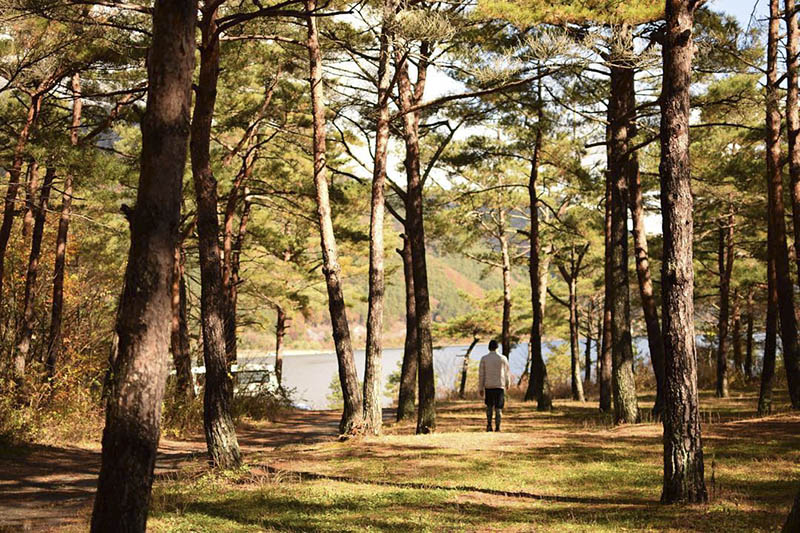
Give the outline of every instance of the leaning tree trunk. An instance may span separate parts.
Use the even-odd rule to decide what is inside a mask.
[[[664,343],[658,316],[657,307],[649,265],[649,256],[647,239],[645,229],[645,218],[644,207],[637,153],[633,152],[627,174],[628,182],[629,207],[631,215],[635,262],[640,296],[647,333],[649,351],[656,382],[656,397],[652,412],[655,419],[660,419],[664,406]],[[633,100],[628,108],[635,108],[635,92],[630,91],[629,98]],[[628,131],[635,130],[635,125],[631,124]]]
[[[730,283],[734,258],[733,227],[734,220],[731,212],[724,221],[720,219],[718,254],[718,265],[720,284],[720,295],[718,327],[717,373],[716,396],[722,398],[728,397],[728,365],[727,346],[730,300]]]
[[[20,182],[25,150],[31,129],[39,113],[41,102],[41,95],[37,93],[32,98],[28,109],[25,123],[18,136],[13,155],[12,164],[8,170],[9,180],[6,192],[2,222],[0,226],[0,298],[2,294],[4,273],[4,261],[16,211],[16,200]]]
[[[639,419],[639,414],[633,367],[629,287],[627,218],[628,174],[635,161],[631,161],[629,131],[635,109],[628,106],[633,103],[628,95],[634,91],[634,71],[625,58],[630,50],[619,51],[614,47],[612,57],[609,104],[608,109],[608,178],[611,182],[610,232],[611,316],[612,386],[613,391],[615,423],[636,423]],[[630,29],[626,24],[616,28],[614,32],[620,42],[632,42]]]
[[[612,288],[611,255],[612,251],[611,242],[611,180],[606,178],[604,237],[604,297],[602,331],[601,351],[598,358],[599,408],[600,412],[609,413],[612,409],[612,338],[611,315]]]
[[[781,122],[779,106],[779,84],[777,70],[777,55],[780,9],[778,0],[770,0],[770,21],[768,37],[766,142],[767,148],[767,181],[768,195],[771,199],[770,205],[772,212],[771,220],[773,227],[773,247],[777,287],[792,288],[786,237],[786,227],[784,214],[783,187],[780,160],[780,138]],[[793,409],[800,409],[800,342],[797,336],[797,326],[793,290],[778,290],[778,304],[780,332],[789,394]]]
[[[462,370],[459,391],[459,398],[464,400],[466,389],[467,377],[470,359],[471,354],[479,339],[478,337],[474,337],[466,352],[464,356],[464,360],[462,366]]]
[[[326,138],[325,107],[323,89],[322,59],[316,17],[311,15],[317,8],[316,0],[306,0],[307,23],[308,33],[307,46],[309,53],[312,114],[314,174],[317,209],[323,259],[323,271],[325,275],[332,329],[338,362],[340,383],[343,394],[344,406],[339,428],[341,435],[353,435],[361,433],[363,429],[363,403],[356,370],[346,312],[341,279],[341,268],[338,261],[338,253],[334,235],[327,178],[326,159]]]
[[[419,347],[417,339],[417,327],[415,303],[413,280],[413,266],[410,245],[407,235],[403,234],[403,249],[396,251],[401,255],[403,263],[406,309],[406,331],[398,397],[397,422],[409,418],[414,414],[417,382],[417,365],[419,357]]]
[[[20,380],[24,377],[26,365],[29,358],[30,348],[33,334],[35,287],[37,279],[42,240],[50,192],[55,175],[55,167],[48,167],[44,179],[39,195],[39,200],[34,212],[34,224],[31,239],[31,245],[25,281],[24,295],[22,305],[21,321],[15,349],[14,362],[14,374],[16,379]]]
[[[424,183],[421,175],[419,139],[419,113],[409,112],[415,99],[409,78],[407,61],[401,59],[397,63],[402,65],[397,80],[400,105],[403,116],[403,132],[406,150],[405,165],[408,183],[406,205],[406,228],[411,249],[419,352],[418,371],[419,388],[417,434],[434,432],[436,426],[435,403],[435,380],[433,366],[430,301],[427,274],[423,203],[423,191]],[[420,93],[420,83],[418,79],[416,90]]]
[[[543,113],[539,111],[537,128],[528,186],[530,215],[531,219],[530,236],[529,275],[531,289],[531,301],[532,319],[530,336],[531,360],[530,377],[525,397],[525,401],[537,400],[537,411],[547,411],[553,408],[547,369],[542,354],[542,324],[544,312],[542,284],[546,283],[546,277],[543,273],[548,267],[542,268],[541,254],[542,250],[539,231],[539,203],[537,191],[538,171],[544,125],[542,121]]]
[[[145,532],[160,426],[160,414],[166,376],[170,332],[172,271],[181,208],[181,187],[189,130],[192,77],[194,67],[196,2],[192,0],[157,0],[154,7],[152,39],[148,64],[148,95],[145,114],[142,121],[142,147],[139,186],[136,205],[131,218],[131,244],[117,323],[118,346],[112,370],[102,444],[102,460],[91,525],[92,532]]]
[[[752,295],[752,289],[748,289],[747,312],[747,323],[746,344],[744,363],[744,374],[747,381],[752,380],[753,356],[753,335],[754,321]]]
[[[194,399],[194,382],[192,372],[192,365],[187,315],[187,297],[184,267],[185,256],[181,242],[175,250],[172,286],[172,305],[171,350],[176,373],[175,388],[175,398],[178,403],[187,403]]]
[[[693,50],[692,34],[694,14],[699,2],[684,0],[666,0],[666,29],[663,46],[663,85],[661,99],[661,152],[660,169],[663,242],[662,283],[663,306],[662,311],[665,354],[665,409],[663,417],[664,433],[664,470],[662,502],[707,502],[698,401],[693,299],[693,212],[689,152],[690,87]]]
[[[276,329],[275,328],[276,337],[275,360],[275,373],[277,382],[279,387],[282,386],[283,352],[282,354],[283,340],[285,336],[287,319],[286,314],[282,306],[277,306]]]
[[[241,458],[232,415],[233,386],[228,369],[225,330],[227,300],[222,279],[222,265],[219,246],[219,232],[217,186],[210,164],[210,144],[212,123],[216,97],[219,68],[219,41],[217,35],[216,8],[203,9],[203,17],[200,23],[202,42],[200,50],[200,69],[196,91],[195,105],[192,119],[190,148],[197,214],[197,227],[201,277],[201,315],[205,369],[204,410],[204,430],[209,456],[213,465],[222,468],[231,468],[240,465]]]
[[[511,287],[511,264],[508,245],[508,241],[505,233],[501,233],[499,240],[502,258],[503,303],[503,307],[501,337],[503,354],[509,359],[511,350],[511,310],[512,306]],[[500,226],[499,231],[504,232],[505,224],[505,213],[500,209]]]
[[[62,347],[62,335],[61,330],[63,314],[64,286],[67,242],[71,213],[71,207],[73,192],[73,177],[72,172],[67,172],[65,176],[61,210],[56,240],[56,247],[54,264],[51,318],[48,336],[45,366],[48,378],[52,380],[55,374]],[[71,86],[73,94],[73,102],[70,141],[74,149],[78,143],[78,136],[82,114],[82,105],[80,75],[76,72],[72,78]]]
[[[380,434],[382,426],[382,338],[385,288],[384,273],[384,227],[385,198],[384,191],[387,167],[390,117],[390,87],[392,75],[389,67],[392,43],[392,29],[395,9],[392,0],[385,0],[383,7],[383,19],[380,40],[379,60],[377,84],[377,117],[371,202],[368,307],[364,384],[364,430],[375,435]]]

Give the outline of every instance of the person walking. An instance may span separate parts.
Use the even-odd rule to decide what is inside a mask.
[[[485,399],[487,422],[486,431],[492,432],[492,417],[494,411],[495,419],[494,432],[500,432],[502,412],[505,401],[505,390],[510,387],[510,375],[508,359],[504,356],[497,353],[498,342],[493,339],[489,343],[489,353],[482,357],[479,366],[479,380],[478,387],[480,396]]]

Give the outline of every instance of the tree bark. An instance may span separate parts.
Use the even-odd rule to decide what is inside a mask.
[[[153,27],[148,66],[148,98],[142,124],[142,148],[140,177],[136,206],[131,217],[131,245],[117,324],[118,347],[112,370],[104,433],[101,466],[91,525],[92,532],[145,532],[160,426],[160,413],[166,375],[170,332],[172,272],[181,206],[181,184],[188,140],[192,77],[194,64],[196,2],[192,0],[157,0],[153,12]]]
[[[795,533],[800,531],[800,491],[798,491],[795,497],[794,502],[786,521],[782,529],[782,533]],[[787,4],[787,10],[788,8],[788,2]]]
[[[287,319],[286,314],[282,306],[277,306],[276,329],[275,367],[275,373],[278,385],[282,387],[282,379],[283,357],[282,351],[283,341],[286,331],[286,325]]]
[[[471,353],[478,342],[480,338],[474,337],[465,354],[462,369],[459,391],[459,398],[464,400],[465,396],[467,377]]]
[[[415,111],[403,113],[403,133],[406,151],[405,164],[408,185],[406,203],[406,229],[411,247],[417,326],[417,336],[419,348],[418,375],[419,392],[417,425],[416,432],[424,434],[435,431],[436,424],[435,401],[435,380],[433,366],[430,301],[428,285],[424,225],[423,192],[424,185],[420,165],[419,130],[419,113]],[[401,65],[398,77],[398,90],[401,111],[411,109],[421,92],[419,74],[423,73],[422,66],[418,67],[418,81],[414,92],[410,83],[407,61],[400,60],[396,63]]]
[[[590,304],[592,307],[588,313],[587,311],[586,326],[586,333],[584,351],[584,376],[585,388],[591,383],[591,349],[592,343],[591,332],[593,313],[593,304]]]
[[[795,0],[785,0],[785,8],[784,13],[787,30],[786,45],[786,74],[787,82],[786,105],[786,126],[788,149],[788,155],[792,208],[796,268],[800,280],[800,134],[800,108],[798,70],[800,66],[800,30],[798,26]]]
[[[31,237],[31,245],[25,281],[24,295],[22,305],[22,318],[16,343],[14,359],[14,375],[17,380],[22,380],[25,374],[26,366],[29,359],[30,347],[33,333],[35,286],[37,279],[42,240],[50,192],[55,175],[55,167],[48,167],[40,190],[38,204],[35,208],[34,215],[34,224]]]
[[[733,296],[732,321],[732,341],[734,372],[738,375],[742,375],[744,362],[742,348],[741,325],[741,314],[738,289],[735,289]]]
[[[639,414],[634,375],[630,312],[628,259],[627,211],[628,199],[628,175],[639,170],[631,168],[639,163],[630,157],[630,130],[635,108],[628,107],[636,102],[631,100],[630,95],[634,90],[634,70],[626,56],[632,53],[632,39],[630,27],[624,24],[613,29],[617,39],[621,43],[631,42],[630,47],[623,50],[613,46],[610,84],[611,88],[608,109],[608,178],[611,182],[610,232],[611,318],[612,385],[615,423],[636,423],[639,419]]]
[[[666,0],[666,29],[663,46],[663,86],[661,98],[661,158],[660,162],[661,200],[663,222],[662,309],[665,356],[665,409],[663,417],[664,433],[664,475],[661,502],[707,502],[698,401],[693,299],[693,201],[691,187],[689,144],[690,87],[693,51],[692,35],[694,12],[699,2],[683,0]]]
[[[397,413],[397,422],[409,418],[414,414],[417,383],[417,370],[419,355],[419,347],[417,337],[417,327],[413,277],[413,266],[410,246],[407,234],[402,234],[404,246],[402,250],[397,250],[403,260],[403,264],[406,310],[406,331],[399,389]]]
[[[760,386],[757,411],[759,416],[766,416],[772,413],[772,400],[775,371],[777,345],[778,297],[772,246],[770,243],[768,248],[767,291],[767,308],[765,328],[765,337]]]
[[[577,300],[577,275],[573,262],[573,267],[572,271],[568,271],[564,266],[558,265],[562,275],[569,288],[569,299],[568,303],[569,317],[570,341],[571,369],[571,385],[572,399],[576,401],[584,402],[585,400],[580,374],[579,336],[578,325]]]
[[[502,326],[501,337],[503,354],[508,358],[511,352],[511,309],[512,305],[511,292],[511,263],[509,254],[508,241],[505,232],[505,214],[501,208],[499,214],[500,226],[498,229],[500,233],[499,241],[502,259],[503,302]]]
[[[390,85],[393,77],[389,67],[392,50],[392,27],[395,11],[393,0],[386,0],[383,4],[383,17],[380,41],[376,105],[377,119],[371,202],[369,274],[367,332],[365,356],[364,397],[364,419],[365,431],[376,435],[380,434],[382,426],[382,402],[383,392],[382,369],[382,342],[385,288],[384,273],[384,221],[385,201],[384,190],[386,178],[390,119]]]
[[[173,362],[176,371],[175,392],[175,400],[179,403],[187,403],[194,399],[194,385],[187,316],[187,298],[184,272],[185,256],[181,242],[175,250],[172,286],[172,314],[171,347]]]
[[[542,266],[542,248],[540,240],[539,223],[539,203],[537,189],[540,156],[542,145],[543,113],[541,109],[541,98],[539,100],[538,120],[528,185],[530,219],[531,217],[530,238],[529,275],[531,290],[531,301],[532,319],[530,337],[531,353],[531,362],[530,377],[525,397],[525,401],[537,400],[537,411],[548,411],[552,409],[552,399],[546,365],[542,353],[542,324],[544,312],[544,293],[542,289],[546,282],[547,266]],[[541,85],[539,86],[539,96],[541,97]]]
[[[611,267],[612,263],[611,228],[611,180],[607,178],[606,183],[604,233],[604,296],[601,352],[598,358],[599,406],[600,412],[610,413],[612,409],[612,341],[611,313],[612,291],[612,274]]]
[[[13,155],[12,164],[8,170],[9,176],[9,181],[4,202],[3,218],[0,224],[0,294],[2,296],[4,272],[4,261],[16,211],[16,200],[20,182],[21,171],[23,166],[25,150],[32,127],[39,113],[41,102],[41,95],[37,93],[32,96],[27,112],[26,121],[18,136]]]
[[[747,381],[752,380],[753,354],[753,335],[754,321],[752,295],[752,289],[748,289],[747,310],[747,322],[746,345],[744,363],[744,374]]]
[[[307,24],[308,33],[307,46],[309,53],[312,111],[314,178],[323,262],[323,271],[325,276],[332,327],[338,362],[340,383],[343,394],[344,406],[339,428],[341,435],[354,435],[363,432],[363,403],[356,370],[341,281],[341,270],[338,260],[338,253],[333,228],[327,178],[326,161],[325,107],[323,89],[322,60],[316,19],[312,14],[317,8],[316,0],[306,0]]]
[[[732,210],[725,219],[719,221],[718,265],[720,284],[720,295],[718,327],[717,373],[716,397],[724,398],[729,396],[728,385],[728,344],[727,346],[730,300],[730,283],[732,272],[734,256],[734,244],[733,239],[734,225],[734,216]]]
[[[781,123],[778,92],[777,54],[780,12],[779,0],[770,0],[770,24],[768,33],[767,98],[766,126],[767,178],[768,195],[772,200],[770,204],[772,212],[771,221],[774,229],[773,236],[773,246],[777,286],[788,290],[778,290],[778,304],[780,332],[783,351],[783,357],[791,403],[794,409],[800,409],[800,344],[797,337],[797,325],[793,293],[791,280],[787,245],[782,176],[780,162],[780,135]]]
[[[202,45],[200,49],[200,67],[191,130],[190,152],[197,213],[197,227],[201,277],[201,316],[205,370],[204,409],[204,425],[206,442],[211,463],[216,467],[225,469],[239,466],[241,458],[231,411],[233,395],[233,386],[228,369],[225,330],[225,321],[228,304],[222,280],[222,265],[219,246],[219,234],[217,183],[211,168],[210,157],[210,143],[219,69],[219,43],[216,24],[217,10],[211,2],[205,2],[200,23]]]
[[[68,233],[71,215],[71,207],[73,192],[73,176],[71,172],[67,172],[65,176],[61,210],[57,233],[54,266],[51,317],[47,345],[47,352],[45,365],[48,378],[52,380],[55,375],[57,365],[62,349],[62,335],[61,331],[63,312],[64,286]],[[76,147],[78,143],[78,136],[82,114],[82,105],[80,75],[76,72],[72,78],[71,86],[73,94],[73,103],[70,136],[71,146]]]

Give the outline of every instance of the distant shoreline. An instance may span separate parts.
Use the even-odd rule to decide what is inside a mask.
[[[286,357],[320,355],[335,355],[335,347],[328,349],[286,349],[282,351],[282,356]],[[263,351],[254,349],[240,349],[239,356],[244,359],[249,359],[265,357],[275,357],[275,350],[267,350]],[[442,344],[434,345],[433,349],[466,347],[470,346],[468,342],[459,343],[458,341],[452,344]],[[404,346],[390,347],[384,347],[384,350],[402,350]],[[353,350],[357,352],[364,352],[363,348]]]

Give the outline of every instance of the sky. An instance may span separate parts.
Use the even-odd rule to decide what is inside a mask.
[[[711,0],[710,6],[713,10],[726,12],[735,16],[744,27],[747,27],[751,14],[755,11],[755,16],[760,19],[766,18],[768,11],[768,0]]]

